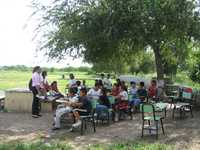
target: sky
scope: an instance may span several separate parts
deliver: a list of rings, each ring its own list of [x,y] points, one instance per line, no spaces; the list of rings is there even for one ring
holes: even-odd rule
[[[0,66],[8,65],[20,65],[33,66],[38,65],[48,67],[64,67],[71,66],[75,67],[82,66],[86,66],[89,64],[84,64],[81,59],[77,60],[73,60],[70,58],[64,61],[62,61],[58,63],[54,61],[47,62],[47,58],[44,57],[43,54],[35,52],[37,42],[32,40],[34,36],[34,29],[36,24],[37,24],[36,20],[30,19],[32,20],[29,20],[30,16],[31,15],[33,11],[31,7],[29,7],[32,0],[0,0],[0,20],[1,18],[0,25]],[[27,24],[28,25],[25,29],[24,26]]]

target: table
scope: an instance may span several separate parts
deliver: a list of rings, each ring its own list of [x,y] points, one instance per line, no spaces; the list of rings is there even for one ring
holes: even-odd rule
[[[179,103],[175,103],[174,106],[172,116],[173,120],[174,118],[174,114],[176,109],[178,109],[180,114],[180,118],[182,118],[182,114],[185,113],[186,109],[187,108],[188,108],[190,112],[192,117],[193,117],[192,109],[192,105],[191,107],[190,103],[178,102]]]
[[[156,112],[160,112],[164,111],[165,112],[165,116],[166,118],[167,110],[167,106],[170,104],[167,103],[160,102],[152,104],[154,105],[155,109]]]

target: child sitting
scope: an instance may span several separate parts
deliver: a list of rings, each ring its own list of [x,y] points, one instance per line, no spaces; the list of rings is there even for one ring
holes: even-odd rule
[[[127,90],[125,86],[119,86],[119,91],[121,92],[117,95],[119,96],[114,97],[116,98],[116,102],[114,106],[115,116],[115,121],[118,121],[119,119],[119,112],[120,110],[124,110],[124,111],[128,110],[128,95]]]
[[[142,103],[143,102],[144,102],[147,97],[147,92],[144,86],[144,82],[140,82],[139,87],[137,91],[138,96]]]
[[[54,119],[54,126],[53,130],[60,129],[60,122],[61,116],[67,113],[68,113],[72,112],[73,106],[74,104],[78,102],[78,97],[75,95],[76,91],[72,88],[70,88],[69,91],[69,99],[67,102],[66,100],[65,107],[62,108],[58,108],[56,111],[56,113]]]
[[[88,91],[87,96],[91,99],[99,99],[99,97],[101,94],[101,89],[99,88],[99,84],[97,83],[96,82],[94,88],[92,88]]]
[[[75,118],[76,123],[71,126],[74,128],[76,128],[80,126],[82,122],[81,123],[80,116],[86,116],[90,114],[92,110],[92,105],[90,101],[88,100],[87,95],[87,90],[86,88],[82,88],[80,91],[80,95],[79,100],[76,104],[75,102],[74,105],[72,106],[77,108],[73,110],[73,114]]]
[[[156,80],[152,80],[151,83],[151,84],[148,89],[148,94],[149,98],[155,99],[157,96],[157,84]]]
[[[141,101],[138,97],[138,93],[137,95],[138,90],[136,86],[136,83],[132,81],[130,84],[131,84],[131,88],[129,92],[131,96],[130,107],[131,105],[131,112],[135,112],[136,111],[136,107],[141,103]]]
[[[62,95],[60,91],[58,89],[57,85],[57,81],[53,81],[51,84],[50,91],[50,95],[51,95],[58,98],[64,97],[64,95]]]

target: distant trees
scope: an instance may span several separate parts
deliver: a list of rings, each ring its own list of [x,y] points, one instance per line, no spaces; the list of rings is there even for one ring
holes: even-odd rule
[[[42,67],[42,69],[47,71],[48,72],[72,72],[76,71],[85,72],[91,72],[91,68],[89,67],[82,66],[80,67],[68,67],[62,68],[58,69],[60,68],[50,67],[51,68],[46,67]],[[15,66],[4,66],[0,67],[0,70],[13,71],[29,71],[31,72],[33,68],[32,67],[28,67],[24,65],[17,65]]]

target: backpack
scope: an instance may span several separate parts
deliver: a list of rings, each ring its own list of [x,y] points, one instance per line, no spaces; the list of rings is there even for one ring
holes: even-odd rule
[[[32,81],[32,77],[29,81],[28,86],[29,90],[32,91],[33,90]]]

